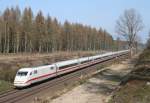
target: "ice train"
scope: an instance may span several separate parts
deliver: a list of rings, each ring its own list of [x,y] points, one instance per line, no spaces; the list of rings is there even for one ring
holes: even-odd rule
[[[45,80],[49,78],[57,76],[65,73],[70,73],[68,72],[74,71],[78,69],[80,69],[86,66],[94,64],[100,61],[101,60],[106,59],[104,58],[115,57],[117,54],[118,56],[126,53],[130,51],[128,50],[123,50],[125,51],[109,52],[107,53],[94,56],[84,57],[76,59],[69,60],[57,62],[49,65],[34,67],[27,68],[23,68],[19,69],[15,77],[14,82],[14,86],[17,87],[25,87],[37,82]]]

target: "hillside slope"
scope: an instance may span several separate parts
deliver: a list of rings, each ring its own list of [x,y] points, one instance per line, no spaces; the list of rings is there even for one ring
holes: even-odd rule
[[[150,99],[150,81],[149,83],[150,79],[150,51],[149,49],[145,49],[147,50],[144,50],[142,54],[141,53],[138,59],[137,57],[137,61],[133,63],[135,63],[135,65],[133,69],[123,80],[121,84],[120,88],[118,88],[118,90],[114,92],[114,94],[112,96],[111,101],[110,99],[109,103],[149,103]]]

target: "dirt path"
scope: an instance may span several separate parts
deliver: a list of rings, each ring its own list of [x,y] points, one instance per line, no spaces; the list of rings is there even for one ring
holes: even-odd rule
[[[120,82],[120,81],[124,76],[125,75],[130,71],[130,68],[134,65],[130,64],[129,60],[128,60],[118,64],[116,64],[106,68],[107,70],[100,73],[99,73],[93,77],[88,80],[87,81],[87,82],[77,87],[76,87],[72,90],[55,99],[54,99],[49,103],[104,103],[109,99],[110,95],[115,88],[117,87]]]

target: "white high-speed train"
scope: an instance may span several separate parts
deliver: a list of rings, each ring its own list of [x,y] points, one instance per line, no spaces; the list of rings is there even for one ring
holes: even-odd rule
[[[118,56],[126,53],[130,51],[128,50],[123,50],[125,51],[111,52],[99,55],[94,56],[86,57],[75,59],[64,61],[54,63],[50,65],[41,66],[29,68],[23,68],[19,69],[15,77],[14,84],[15,87],[25,87],[37,82],[45,80],[49,78],[53,77],[66,73],[79,69],[80,69],[87,66],[100,62],[100,60],[102,61],[109,58],[114,57],[117,55],[118,55]]]

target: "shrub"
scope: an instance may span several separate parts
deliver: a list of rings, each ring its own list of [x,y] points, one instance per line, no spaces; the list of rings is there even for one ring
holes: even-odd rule
[[[14,76],[15,78],[16,72],[17,70],[12,69],[8,68],[7,67],[7,71],[6,68],[4,68],[0,70],[0,79],[3,80],[10,82],[13,82],[14,80]]]

